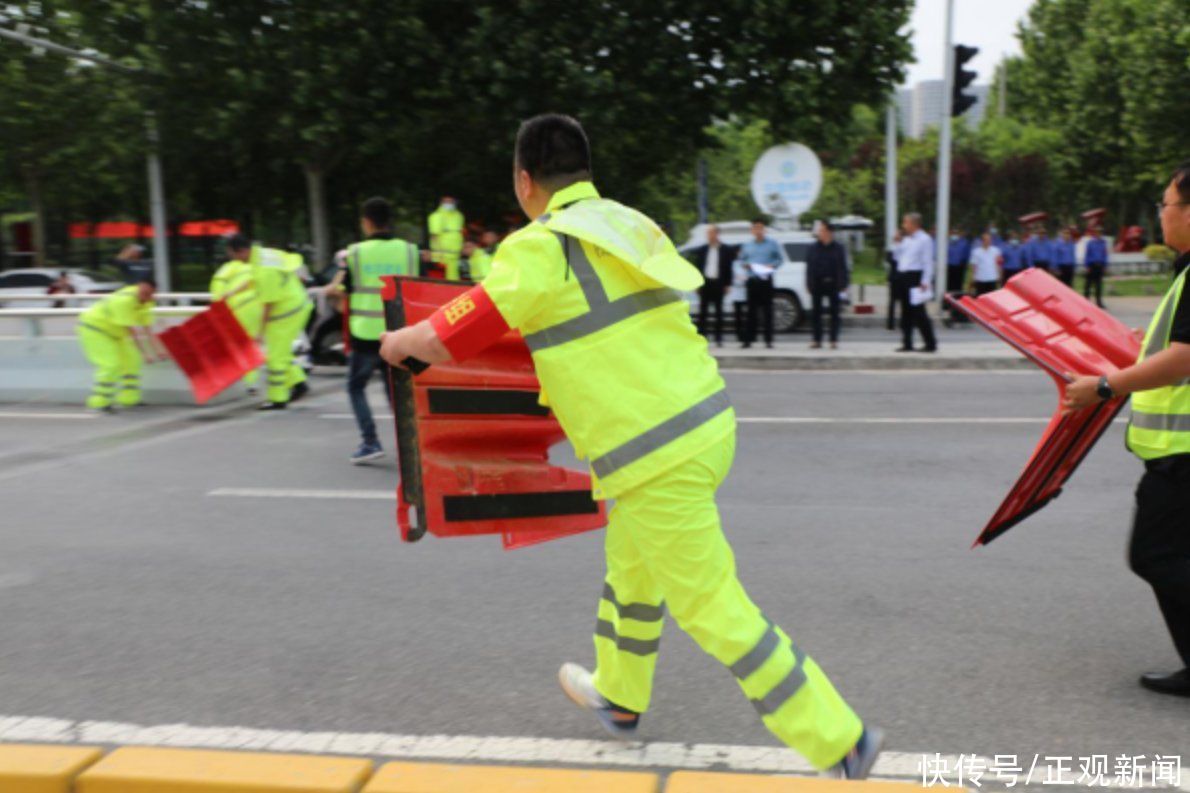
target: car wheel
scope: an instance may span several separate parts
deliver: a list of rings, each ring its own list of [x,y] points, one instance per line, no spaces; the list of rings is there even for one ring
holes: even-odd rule
[[[800,327],[804,319],[804,309],[797,295],[791,291],[785,290],[778,290],[774,295],[773,303],[774,321],[774,327],[777,332],[791,332]]]

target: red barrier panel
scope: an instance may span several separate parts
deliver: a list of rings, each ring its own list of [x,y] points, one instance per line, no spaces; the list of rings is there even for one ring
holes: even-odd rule
[[[549,409],[539,405],[540,388],[528,349],[518,333],[510,332],[478,356],[465,362],[435,365],[415,376],[394,368],[391,382],[401,476],[397,517],[402,539],[413,542],[427,532],[441,537],[500,533],[505,548],[517,548],[606,526],[605,504],[592,499],[590,474],[549,464],[548,449],[564,439],[564,433]],[[391,330],[419,322],[471,286],[432,279],[388,277],[384,289],[386,324]]]
[[[225,302],[217,301],[204,311],[195,315],[182,324],[167,329],[157,336],[189,381],[197,403],[202,404],[240,380],[247,372],[264,364],[264,358],[259,348],[248,335]]]
[[[948,301],[1050,373],[1059,391],[1059,406],[1021,476],[974,544],[986,544],[1046,505],[1060,494],[1063,486],[1126,403],[1126,398],[1112,399],[1067,417],[1062,415],[1060,403],[1065,394],[1067,371],[1076,375],[1106,375],[1136,363],[1141,345],[1128,327],[1044,271],[1029,269],[1010,279],[1004,288],[976,298],[968,296]]]

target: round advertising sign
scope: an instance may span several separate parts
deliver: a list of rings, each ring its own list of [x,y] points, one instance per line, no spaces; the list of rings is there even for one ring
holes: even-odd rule
[[[812,206],[822,188],[822,169],[820,161],[811,149],[799,143],[790,143],[769,148],[757,161],[751,174],[751,188],[753,199],[761,211],[779,218],[796,218]]]

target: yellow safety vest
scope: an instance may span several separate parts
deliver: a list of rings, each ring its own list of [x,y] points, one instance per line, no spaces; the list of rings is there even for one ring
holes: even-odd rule
[[[254,246],[248,263],[251,268],[252,278],[260,303],[272,306],[268,319],[269,322],[285,319],[300,312],[309,301],[306,288],[293,267],[294,256],[284,251]]]
[[[463,246],[463,231],[465,220],[463,213],[457,209],[446,210],[439,207],[428,218],[428,226],[431,238],[432,260],[444,264],[447,280],[459,280],[458,266],[460,253]]]
[[[351,275],[351,292],[349,302],[349,325],[352,336],[366,340],[378,340],[385,329],[383,302],[381,297],[382,277],[389,275],[418,275],[418,252],[416,246],[401,239],[372,239],[351,246],[348,251],[347,266]]]
[[[1176,384],[1146,391],[1137,392],[1131,396],[1132,414],[1127,433],[1127,447],[1144,461],[1180,454],[1190,454],[1190,378]],[[1168,348],[1174,318],[1185,288],[1189,266],[1182,271],[1166,294],[1146,334],[1139,360],[1143,360]]]
[[[212,278],[209,290],[213,299],[217,300],[247,284],[248,288],[228,299],[228,306],[249,335],[254,336],[259,333],[262,307],[252,281],[252,265],[234,259],[223,263]]]
[[[122,339],[127,337],[127,327],[149,327],[152,323],[152,310],[155,305],[154,300],[142,304],[138,298],[138,285],[129,285],[98,301],[80,315],[79,326],[102,334],[114,339]]]
[[[554,194],[546,214],[502,242],[483,287],[510,326],[520,330],[530,350],[542,388],[543,403],[548,403],[580,456],[589,460],[594,479],[593,494],[598,499],[613,498],[684,462],[733,432],[736,419],[716,364],[690,320],[688,306],[680,291],[696,288],[703,281],[697,270],[679,255],[666,235],[645,215],[615,202],[601,199],[591,182],[580,182]]]
[[[468,259],[470,278],[473,282],[482,282],[490,270],[493,255],[486,250],[481,248],[476,248]]]

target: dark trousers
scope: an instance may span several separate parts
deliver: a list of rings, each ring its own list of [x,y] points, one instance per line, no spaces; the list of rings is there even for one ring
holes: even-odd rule
[[[713,306],[715,315],[714,322],[714,337],[717,344],[722,342],[724,288],[721,282],[715,281],[707,281],[698,291],[700,304],[697,325],[699,333],[705,337],[707,336],[707,317],[709,308]]]
[[[757,323],[761,322],[766,345],[771,346],[773,341],[773,300],[774,292],[772,280],[761,278],[751,278],[746,282],[747,304],[747,318],[744,342],[750,344],[757,340]],[[763,313],[763,320],[758,318]]]
[[[388,366],[379,355],[379,342],[375,341],[357,339],[353,337],[349,363],[347,389],[352,409],[363,441],[369,443],[379,443],[376,428],[366,394],[366,389],[373,373],[379,370],[391,406],[392,397]]]
[[[890,273],[888,280],[888,304],[886,318],[886,326],[889,331],[894,330],[896,326],[896,310],[899,300],[898,295],[897,278],[895,273]]]
[[[902,311],[901,326],[904,347],[913,348],[913,331],[916,327],[921,335],[926,349],[935,349],[937,345],[932,324],[926,310],[926,304],[912,305],[910,293],[911,289],[921,285],[922,271],[898,272],[898,293]]]
[[[948,264],[947,271],[947,284],[946,289],[948,294],[956,298],[961,297],[964,292],[968,267],[967,263]],[[948,310],[950,322],[967,322],[967,316],[959,310],[951,307]]]
[[[837,343],[839,336],[841,323],[840,310],[840,297],[838,288],[830,288],[823,290],[816,290],[812,292],[812,322],[813,338],[815,343],[821,343],[823,336],[823,318],[824,308],[829,310],[829,338],[832,343]]]
[[[1009,280],[1014,276],[1020,273],[1022,271],[1020,269],[1010,270],[1007,269],[1002,272],[1001,281],[1002,286],[1006,285]]]
[[[741,301],[733,301],[733,316],[735,335],[738,341],[743,342],[747,341],[746,332],[746,303]]]
[[[1063,264],[1057,266],[1057,275],[1060,281],[1069,286],[1073,287],[1075,272],[1075,266],[1072,264]]]
[[[1095,301],[1098,306],[1103,307],[1103,282],[1105,270],[1105,266],[1100,263],[1087,264],[1086,269],[1084,291],[1084,296],[1089,300],[1093,289],[1095,295]]]
[[[1047,262],[1040,261],[1031,264],[1032,268],[1040,269],[1049,272],[1051,271],[1050,264]]]
[[[1175,646],[1184,664],[1190,668],[1190,456],[1150,461],[1136,491],[1136,509],[1128,560],[1133,571],[1152,586]]]
[[[988,293],[997,289],[999,282],[995,281],[986,281],[988,282],[974,281],[974,292],[976,296],[979,296]]]

